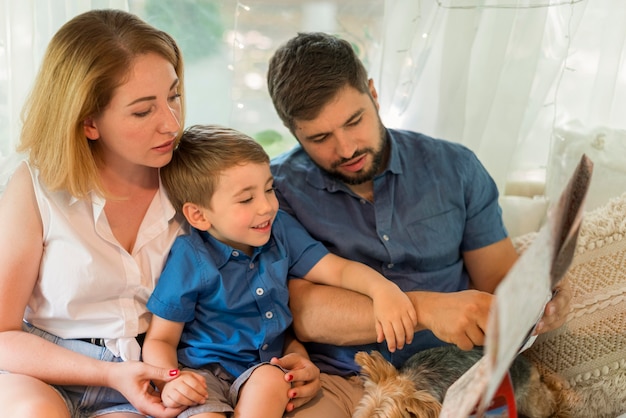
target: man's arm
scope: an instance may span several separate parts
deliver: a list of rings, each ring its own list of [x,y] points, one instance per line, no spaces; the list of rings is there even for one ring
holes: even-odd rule
[[[471,279],[470,287],[486,292],[493,293],[499,284],[519,257],[510,239],[506,238],[498,242],[476,250],[466,252],[463,254],[465,265]],[[558,291],[551,301],[546,305],[543,316],[536,329],[536,333],[544,333],[558,328],[564,324],[569,310],[569,306],[572,296],[570,285],[567,280],[562,280],[557,287]]]
[[[376,342],[376,333],[373,324],[374,318],[372,301],[369,297],[347,290],[331,286],[313,284],[305,280],[290,280],[290,304],[294,319],[294,329],[298,338],[302,341],[312,341],[342,346],[372,343]],[[474,345],[482,345],[492,294],[473,290],[460,292],[444,293],[417,291],[407,293],[417,311],[418,323],[415,330],[431,329],[436,336],[444,341],[456,344],[462,349],[469,349]]]
[[[305,342],[316,342],[337,345],[352,345],[372,343],[376,341],[376,334],[372,301],[369,297],[346,289],[332,286],[314,284],[310,281],[299,279],[293,279],[289,281],[290,301],[290,307],[292,311],[294,320],[294,330],[298,339]]]
[[[498,285],[506,275],[518,258],[518,255],[512,243],[509,237],[485,247],[463,253],[464,264],[470,278],[470,288],[491,293],[493,293]]]

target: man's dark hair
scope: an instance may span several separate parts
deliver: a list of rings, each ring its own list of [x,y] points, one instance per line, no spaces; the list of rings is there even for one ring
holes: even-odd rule
[[[276,110],[284,125],[294,134],[295,120],[311,120],[317,117],[322,108],[333,99],[342,88],[349,86],[363,93],[369,92],[367,71],[349,42],[328,34],[319,32],[299,34],[277,49],[270,60],[267,78],[269,92]]]

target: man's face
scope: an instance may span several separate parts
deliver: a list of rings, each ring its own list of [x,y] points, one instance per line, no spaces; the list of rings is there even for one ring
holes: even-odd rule
[[[338,92],[334,99],[324,106],[318,116],[311,120],[296,120],[294,133],[304,150],[317,165],[334,177],[350,185],[358,185],[372,180],[381,170],[385,148],[385,131],[378,114],[378,105],[376,92],[370,80],[370,94],[361,93],[348,85]]]

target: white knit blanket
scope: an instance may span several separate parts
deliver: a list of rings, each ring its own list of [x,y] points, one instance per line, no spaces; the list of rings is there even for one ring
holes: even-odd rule
[[[565,279],[570,281],[573,293],[571,308],[566,325],[557,330],[540,336],[532,347],[525,354],[545,371],[558,373],[570,383],[567,396],[570,401],[575,417],[602,417],[613,418],[626,411],[626,193],[613,199],[605,205],[585,214],[577,244],[576,254]],[[514,239],[517,251],[523,251],[532,241],[536,232]]]

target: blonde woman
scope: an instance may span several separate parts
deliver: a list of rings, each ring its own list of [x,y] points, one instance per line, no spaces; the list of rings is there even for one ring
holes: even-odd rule
[[[67,22],[52,38],[26,107],[19,151],[27,153],[28,159],[14,172],[0,203],[0,403],[3,417],[135,417],[139,416],[172,417],[181,411],[164,407],[158,395],[153,392],[151,381],[175,379],[179,370],[163,370],[140,362],[141,335],[147,330],[150,317],[145,305],[160,274],[170,246],[182,227],[159,181],[159,169],[169,162],[183,126],[183,60],[174,39],[124,11],[99,10],[84,13]]]

